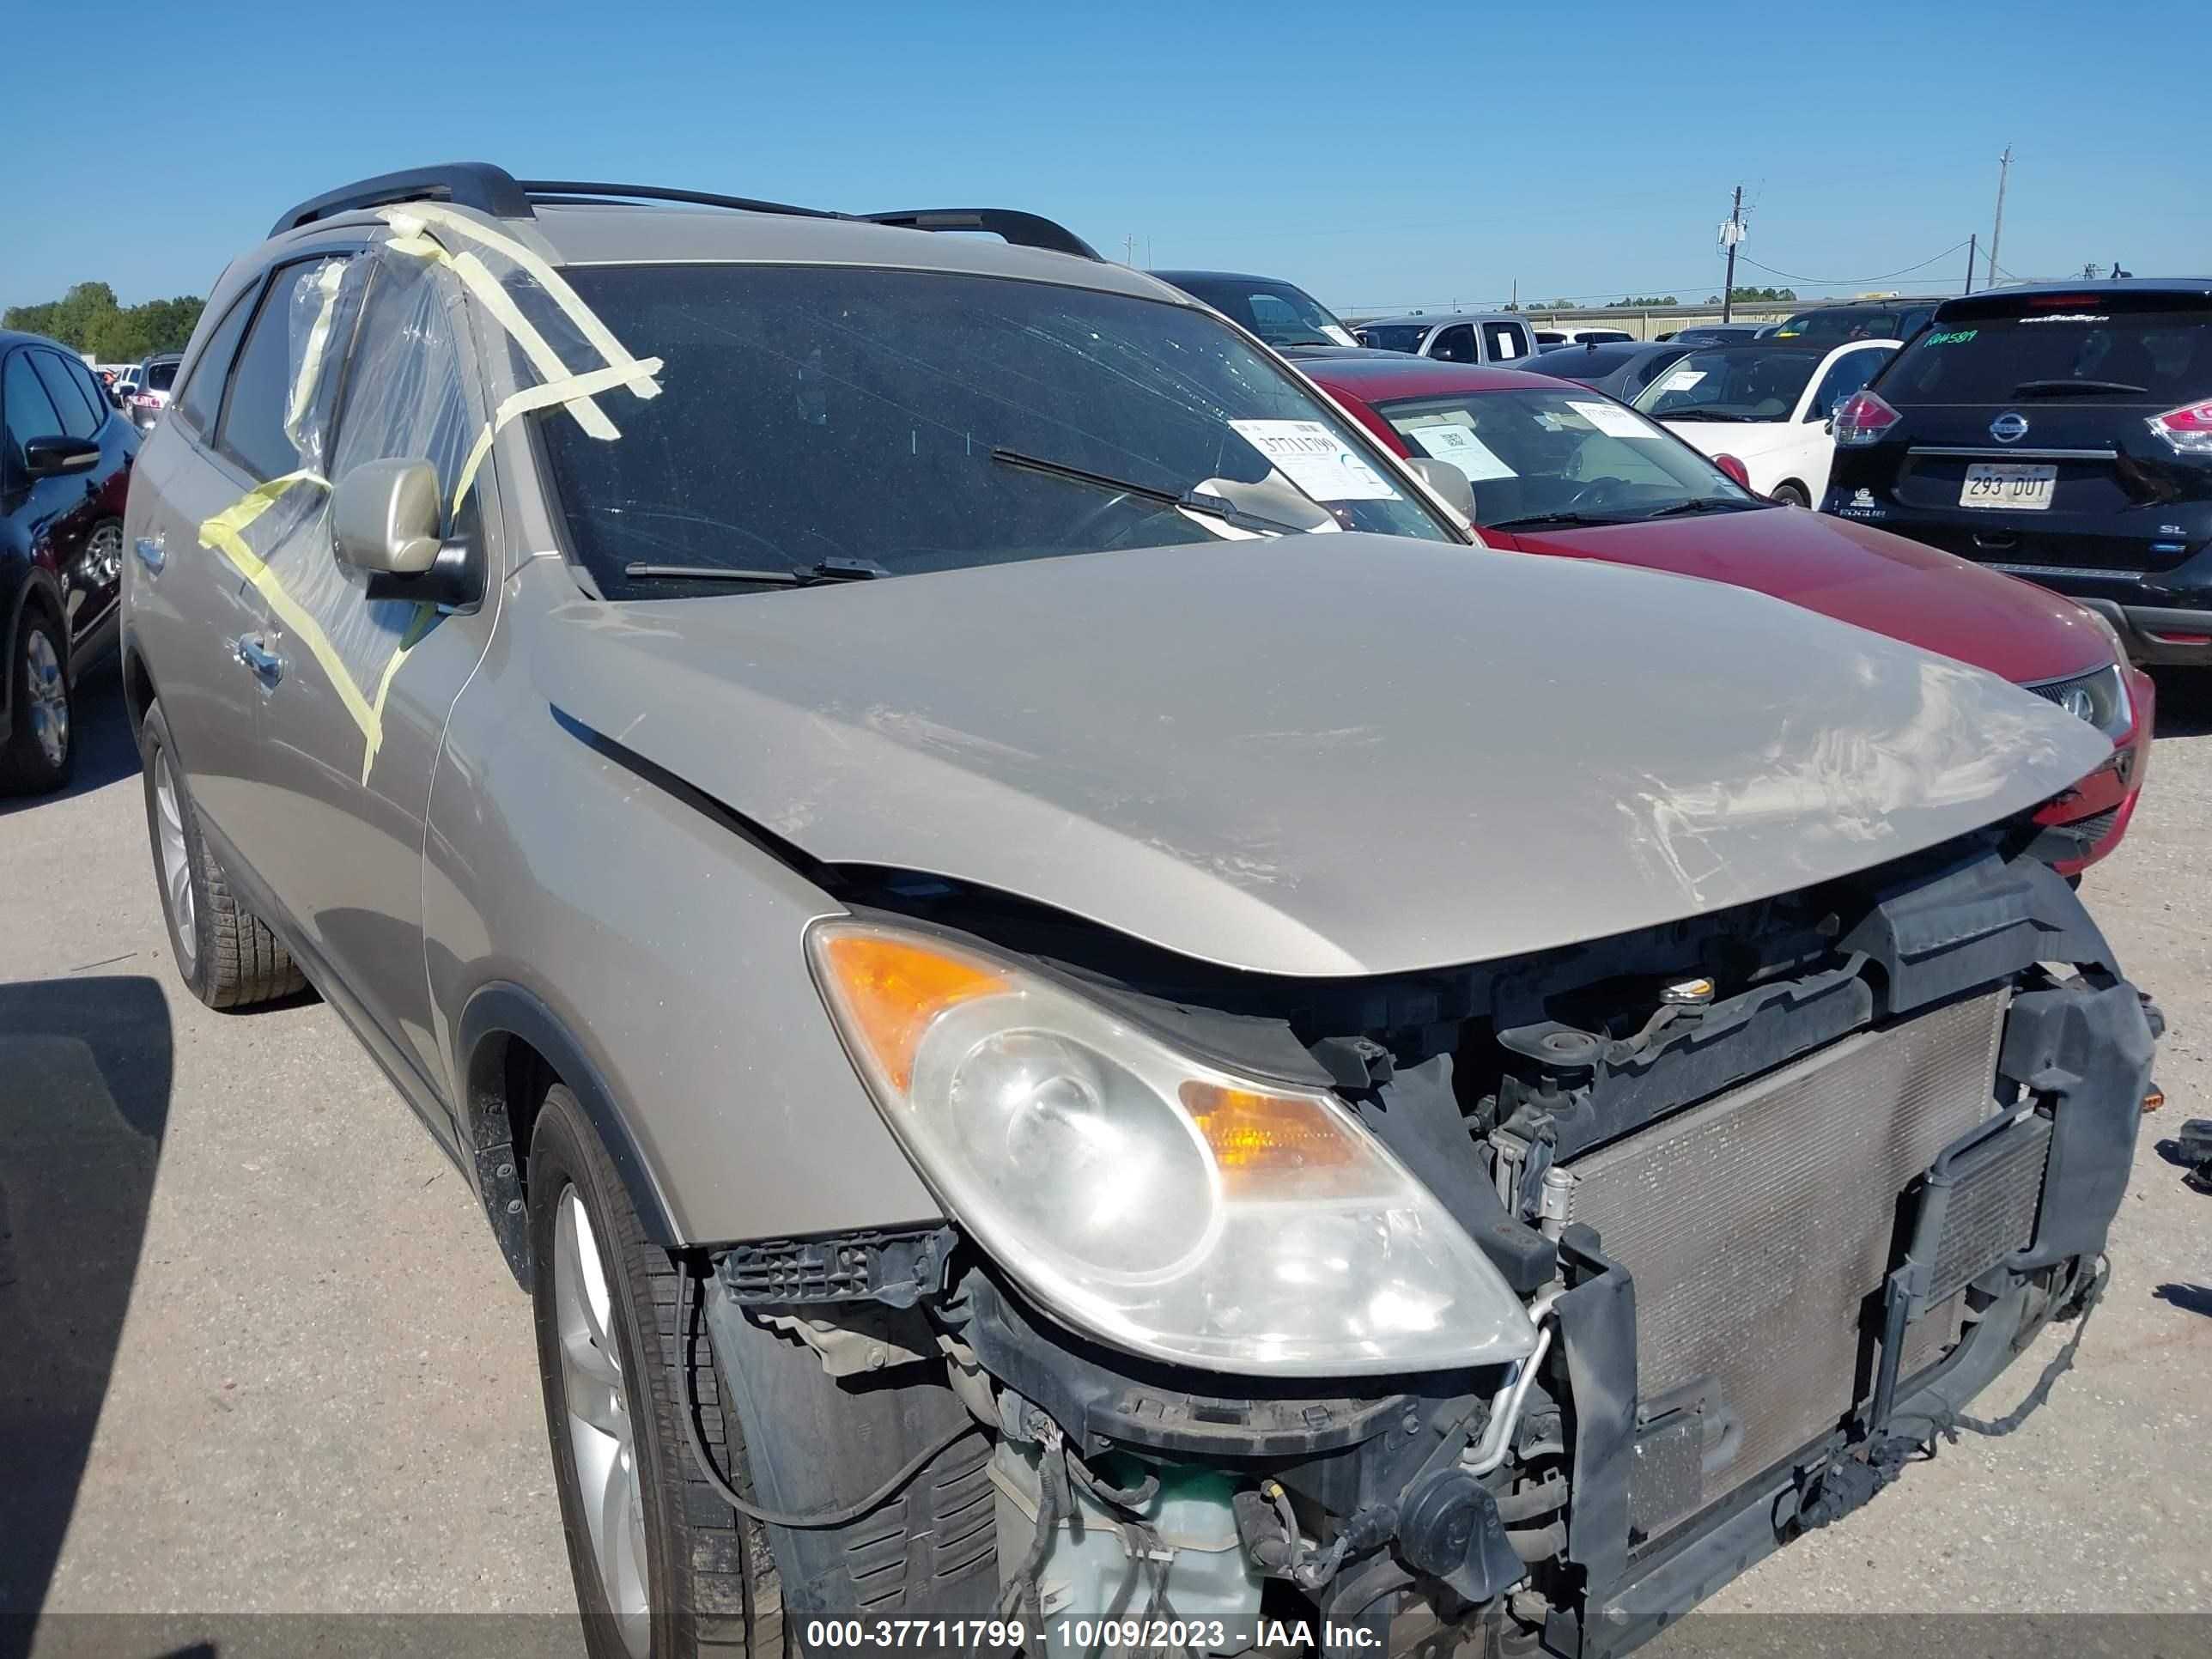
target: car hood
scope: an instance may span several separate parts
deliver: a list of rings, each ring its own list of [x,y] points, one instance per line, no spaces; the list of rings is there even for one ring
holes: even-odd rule
[[[818,860],[929,872],[1022,896],[1200,959],[1287,975],[1358,975],[1471,963],[1610,934],[1782,892],[1905,854],[2039,803],[2091,770],[2111,750],[2082,722],[1989,674],[1749,591],[1632,568],[1359,533],[1121,550],[748,596],[556,606],[530,655],[537,685],[556,714],[662,769]]]
[[[1513,542],[1528,551],[1614,561],[1750,587],[2027,684],[2087,672],[2113,659],[2109,639],[2084,610],[2060,595],[1872,526],[1810,512],[1777,507],[1552,532],[1513,532]]]
[[[1826,436],[1819,423],[1785,421],[1748,422],[1659,420],[1660,425],[1706,453],[1726,453],[1747,459],[1795,447],[1803,440]]]

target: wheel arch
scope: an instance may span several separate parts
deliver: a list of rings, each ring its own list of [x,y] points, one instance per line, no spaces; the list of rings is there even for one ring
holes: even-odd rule
[[[606,1080],[561,1017],[525,986],[502,981],[485,984],[471,994],[463,1010],[455,1036],[465,1141],[482,1200],[508,1265],[526,1289],[532,1280],[526,1203],[531,1134],[546,1093],[556,1082],[568,1086],[601,1140],[649,1238],[671,1249],[683,1243],[663,1196],[663,1191]]]
[[[143,654],[133,636],[125,632],[120,655],[126,715],[134,735],[142,728],[146,715],[158,698],[158,688]]]
[[[13,669],[21,629],[32,606],[36,604],[62,636],[56,641],[66,661],[69,650],[65,611],[58,580],[44,568],[33,562],[26,568],[25,574],[9,604],[4,639],[0,639],[5,654],[0,654],[0,729],[5,729],[11,716],[15,676]]]

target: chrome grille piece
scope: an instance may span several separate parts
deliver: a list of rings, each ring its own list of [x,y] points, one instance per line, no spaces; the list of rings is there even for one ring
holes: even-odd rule
[[[1833,1427],[1852,1405],[1859,1380],[1862,1313],[1887,1271],[1902,1192],[1954,1140],[1995,1111],[1991,1088],[2005,994],[1999,991],[1952,1006],[1883,1031],[1856,1034],[1570,1164],[1569,1218],[1596,1228],[1603,1252],[1627,1266],[1636,1283],[1639,1400],[1702,1395],[1710,1424],[1701,1489],[1674,1520],[1750,1479]]]

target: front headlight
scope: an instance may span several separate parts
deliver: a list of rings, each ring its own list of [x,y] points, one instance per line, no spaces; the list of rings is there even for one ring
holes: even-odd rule
[[[2134,719],[2124,656],[2110,666],[2074,678],[2032,685],[2027,688],[2083,720],[2117,742],[2131,729]]]
[[[1277,1375],[1341,1376],[1503,1364],[1532,1351],[1535,1330],[1500,1275],[1437,1201],[1333,1095],[1238,1077],[1193,1058],[1039,974],[937,938],[872,922],[818,921],[808,933],[808,951],[828,1008],[886,1121],[944,1206],[1033,1297],[1064,1321],[1136,1354],[1210,1369]]]

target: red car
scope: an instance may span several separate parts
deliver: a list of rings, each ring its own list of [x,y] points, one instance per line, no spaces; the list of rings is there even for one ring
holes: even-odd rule
[[[2089,720],[2113,739],[2113,758],[2043,811],[2044,854],[2062,874],[2075,875],[2116,848],[2136,808],[2147,766],[2154,708],[2153,683],[2129,663],[2109,625],[2092,612],[2044,589],[1863,524],[1771,503],[1749,492],[1730,457],[1711,460],[1622,404],[1574,384],[1535,374],[1381,356],[1305,360],[1297,366],[1399,454],[1444,460],[1469,478],[1481,538],[1492,547],[1644,566],[1746,586],[2001,674]]]

